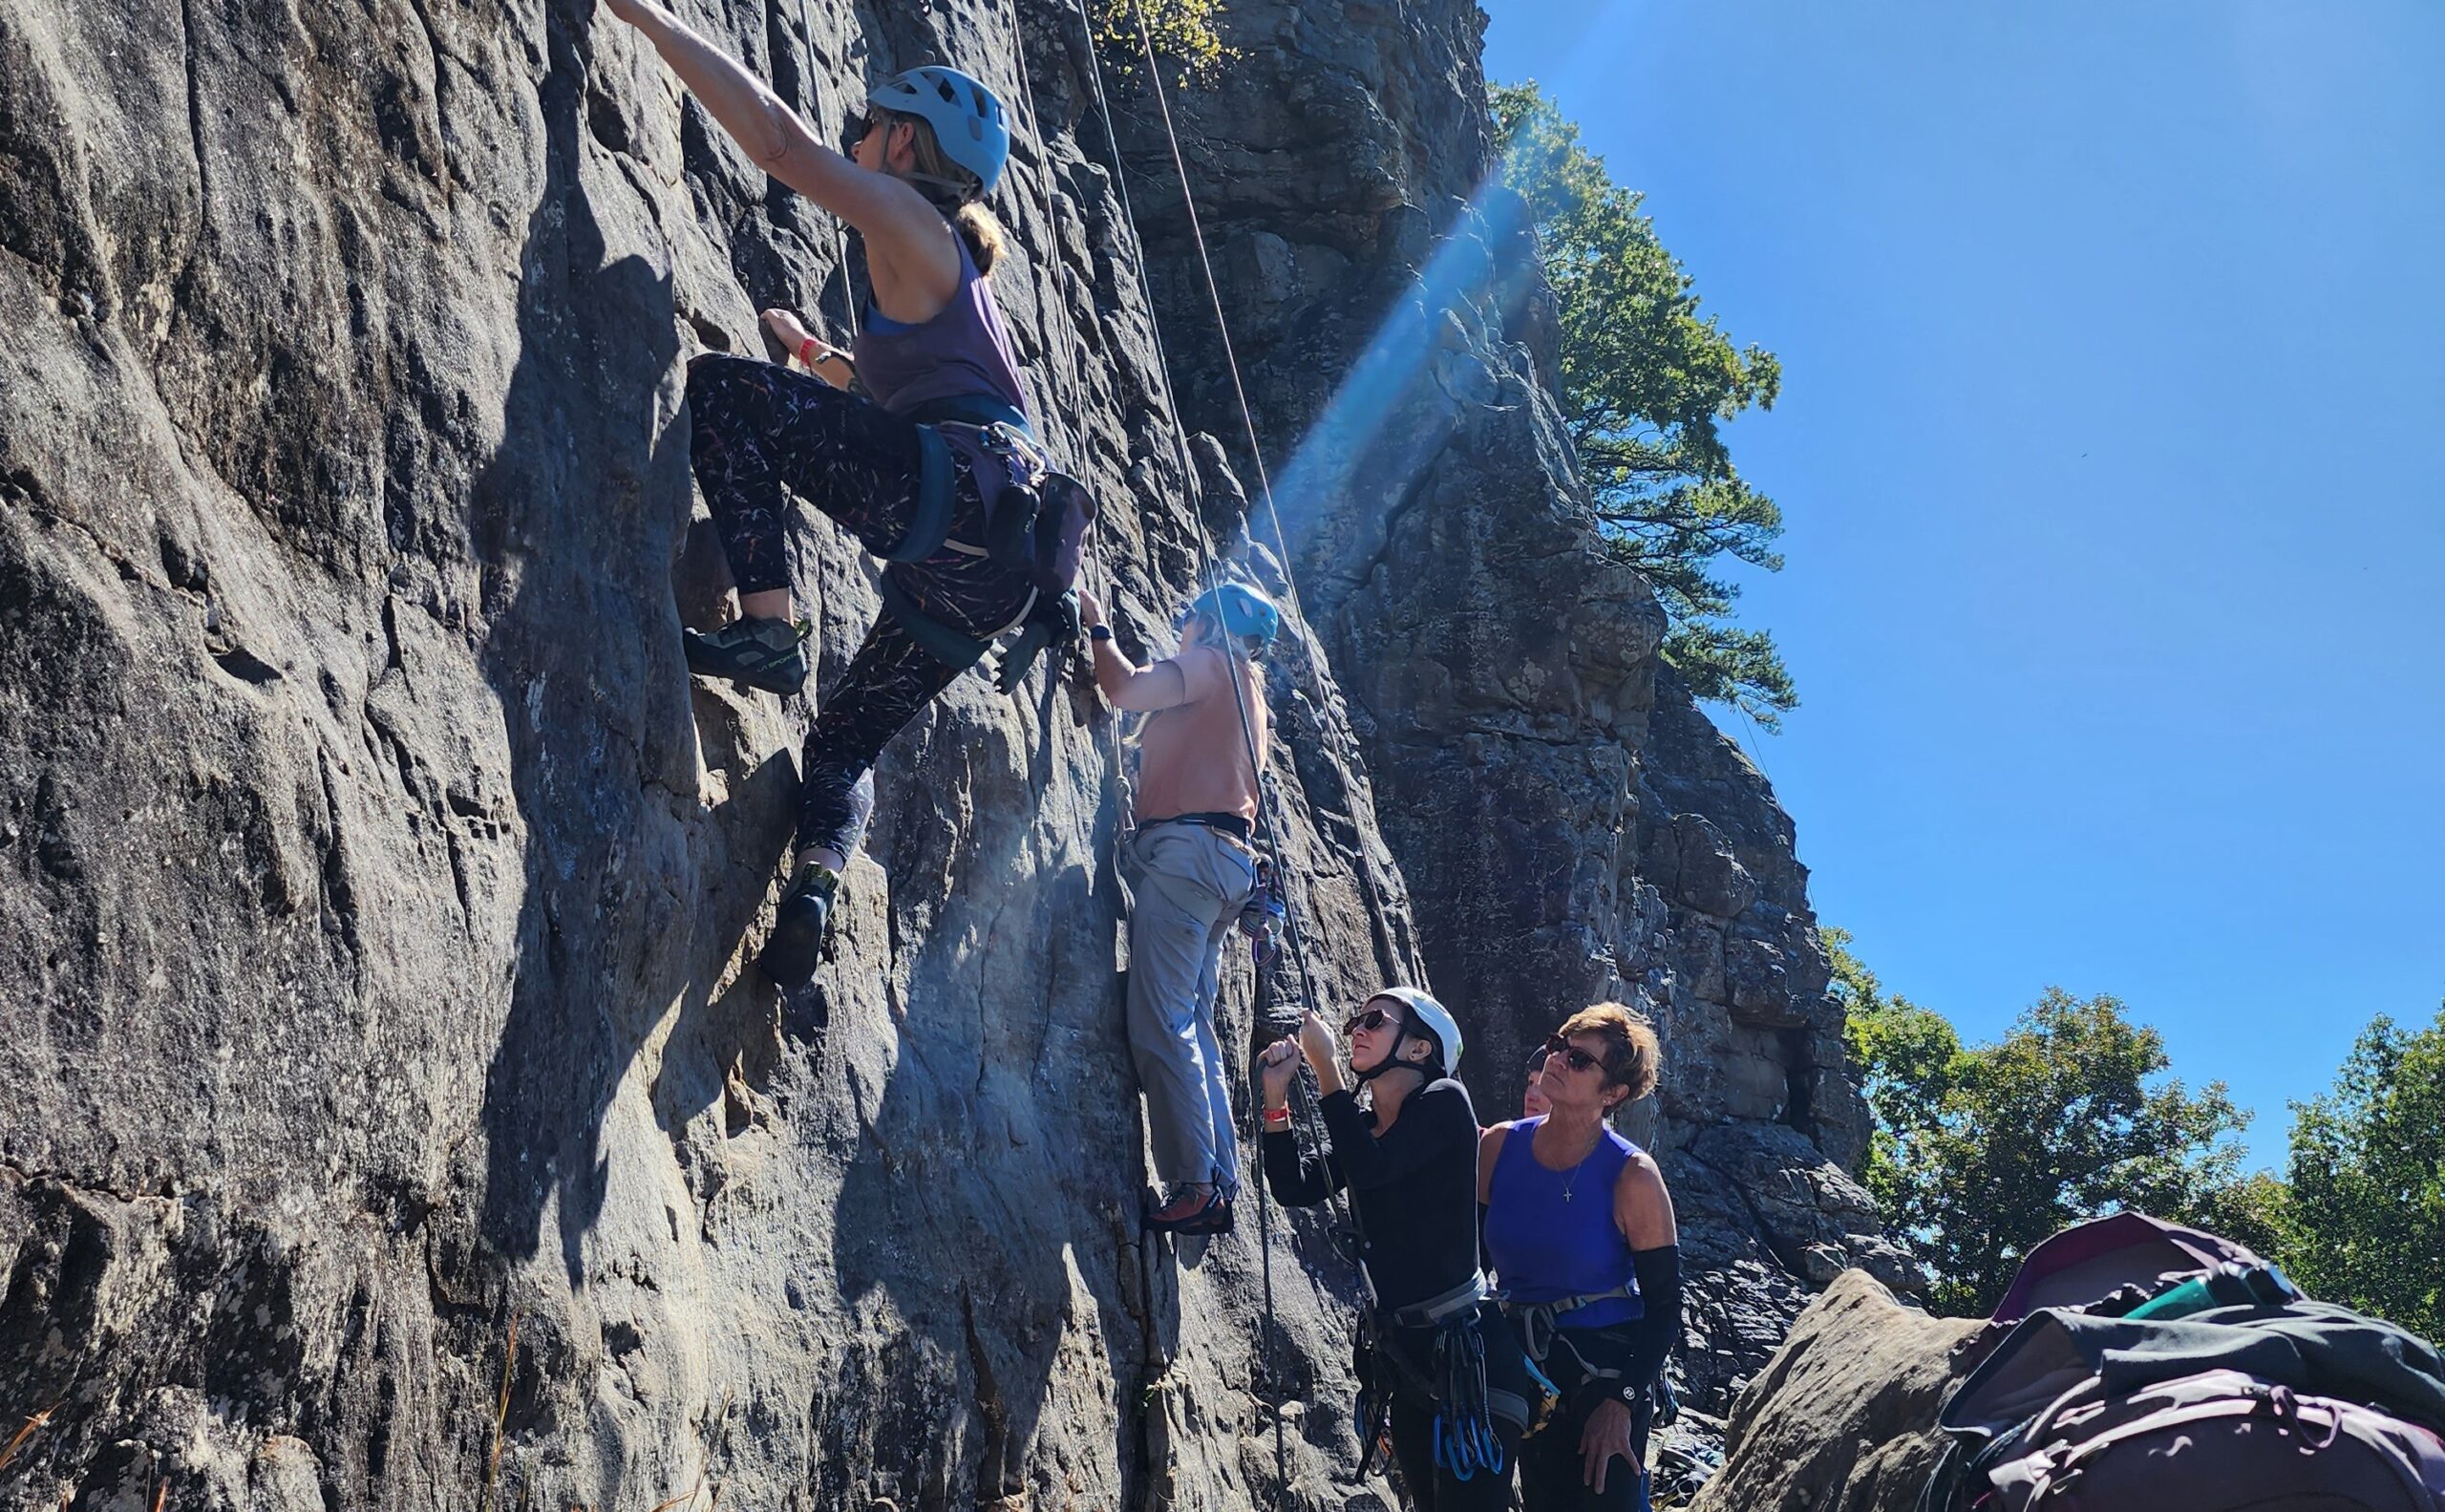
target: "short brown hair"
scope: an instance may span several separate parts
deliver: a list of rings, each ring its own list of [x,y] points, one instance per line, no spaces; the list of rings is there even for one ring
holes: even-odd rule
[[[1607,1042],[1602,1064],[1608,1083],[1628,1089],[1626,1103],[1650,1095],[1656,1085],[1660,1069],[1660,1042],[1650,1018],[1644,1012],[1617,1002],[1605,1002],[1583,1010],[1566,1020],[1558,1032],[1564,1040],[1583,1034],[1596,1034]]]

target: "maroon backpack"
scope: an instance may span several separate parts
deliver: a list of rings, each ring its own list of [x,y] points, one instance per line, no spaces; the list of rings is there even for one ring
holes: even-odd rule
[[[2202,1231],[2128,1212],[2071,1227],[2032,1249],[1988,1328],[1956,1352],[1977,1366],[1948,1397],[1938,1419],[1949,1440],[1919,1502],[1920,1512],[2445,1512],[2445,1361],[2427,1341],[2349,1309],[2308,1301],[2243,1246]],[[2253,1295],[2251,1270],[2281,1284]]]
[[[1998,1323],[2016,1321],[2041,1307],[2086,1306],[2127,1285],[2152,1285],[2162,1275],[2209,1268],[2222,1263],[2261,1265],[2260,1257],[2239,1243],[2134,1211],[2123,1211],[2066,1227],[2030,1250],[1991,1316]]]
[[[1968,1503],[1986,1512],[2033,1512],[2040,1508],[2132,1509],[2146,1512],[2445,1512],[2445,1443],[2436,1434],[2371,1407],[2268,1384],[2240,1371],[2217,1370],[2159,1382],[2116,1397],[2099,1376],[2089,1376],[2029,1421],[1993,1441],[1971,1467]]]

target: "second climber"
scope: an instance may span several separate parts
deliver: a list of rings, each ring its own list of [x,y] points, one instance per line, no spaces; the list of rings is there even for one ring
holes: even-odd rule
[[[1256,660],[1280,630],[1280,613],[1265,596],[1240,583],[1224,583],[1201,595],[1182,613],[1179,653],[1138,668],[1116,647],[1099,603],[1082,589],[1079,602],[1099,688],[1115,708],[1147,713],[1138,734],[1135,828],[1127,848],[1132,883],[1126,1030],[1145,1097],[1157,1181],[1168,1190],[1146,1219],[1148,1227],[1193,1234],[1229,1231],[1239,1166],[1226,1064],[1214,1025],[1223,945],[1257,885],[1257,859],[1252,844],[1270,735],[1264,682]]]
[[[1361,1262],[1371,1304],[1362,1314],[1357,1430],[1365,1454],[1388,1432],[1403,1481],[1419,1512],[1462,1512],[1511,1507],[1511,1467],[1523,1435],[1550,1395],[1494,1306],[1479,1258],[1475,1166],[1478,1131],[1469,1093],[1456,1077],[1462,1046],[1457,1023],[1432,996],[1412,988],[1389,988],[1371,997],[1349,1022],[1350,1066],[1371,1099],[1364,1108],[1343,1085],[1330,1030],[1310,1011],[1295,1039],[1283,1039],[1262,1052],[1264,1170],[1271,1192],[1287,1206],[1313,1206],[1346,1184],[1361,1239]],[[1292,1129],[1287,1097],[1303,1054],[1319,1080],[1327,1146],[1314,1157],[1303,1155]]]
[[[1026,575],[971,543],[988,540],[988,504],[1010,480],[1033,483],[1049,472],[1034,437],[1013,348],[988,280],[1004,242],[983,202],[1003,172],[1010,140],[1003,103],[973,76],[940,65],[909,69],[873,90],[842,153],[826,145],[761,82],[654,0],[605,0],[611,13],[640,30],[710,113],[767,173],[861,232],[873,300],[849,357],[868,398],[778,364],[709,352],[691,361],[687,382],[692,463],[739,593],[740,618],[714,631],[686,635],[691,671],[784,695],[800,690],[810,672],[805,638],[789,587],[785,545],[790,493],[798,494],[885,561],[882,613],[814,719],[805,743],[792,873],[759,965],[770,979],[792,988],[813,975],[846,860],[860,844],[874,804],[868,772],[887,741],[981,656],[986,643],[1037,609],[1038,590]]]

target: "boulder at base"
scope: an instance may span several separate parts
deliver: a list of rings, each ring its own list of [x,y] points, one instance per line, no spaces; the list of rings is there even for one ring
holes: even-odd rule
[[[1726,1462],[1694,1504],[1691,1512],[1903,1512],[1913,1505],[1942,1445],[1934,1422],[1944,1395],[1958,1375],[1951,1360],[1955,1347],[1979,1330],[1978,1320],[1934,1318],[1904,1306],[1864,1270],[1844,1270],[1800,1316],[1782,1348],[1741,1393],[1733,1409]]]

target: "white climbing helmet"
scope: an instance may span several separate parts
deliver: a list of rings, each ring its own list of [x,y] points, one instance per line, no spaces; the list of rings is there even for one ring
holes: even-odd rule
[[[1371,996],[1391,998],[1402,1004],[1413,1022],[1430,1030],[1440,1052],[1439,1075],[1447,1077],[1456,1075],[1463,1047],[1463,1038],[1456,1021],[1434,997],[1419,990],[1406,987],[1386,987]],[[1396,1040],[1393,1052],[1397,1054],[1398,1044]]]
[[[867,98],[869,105],[927,121],[945,157],[975,177],[977,186],[966,198],[980,199],[993,190],[1008,159],[1010,138],[1004,104],[979,79],[960,70],[941,65],[926,65],[904,71],[874,88]]]

